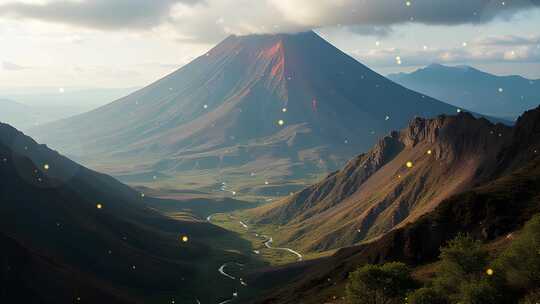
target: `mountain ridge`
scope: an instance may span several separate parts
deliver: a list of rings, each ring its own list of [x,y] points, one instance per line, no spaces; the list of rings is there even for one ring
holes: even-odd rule
[[[276,241],[308,252],[329,250],[367,241],[415,220],[422,215],[432,210],[444,199],[454,194],[462,192],[519,166],[535,152],[529,148],[538,143],[531,140],[539,137],[537,118],[539,109],[524,113],[515,128],[494,124],[483,118],[478,119],[463,111],[456,116],[442,116],[432,119],[415,118],[400,132],[395,131],[383,138],[368,152],[360,155],[350,161],[340,170],[331,174],[321,181],[277,202],[248,211],[246,215],[256,223],[278,225],[281,232]],[[522,144],[516,147],[514,142]]]

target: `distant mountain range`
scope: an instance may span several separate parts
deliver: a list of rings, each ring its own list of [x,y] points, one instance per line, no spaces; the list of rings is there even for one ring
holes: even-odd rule
[[[12,89],[0,88],[0,122],[7,123],[19,129],[25,130],[29,128],[33,127],[86,112],[110,102],[135,90],[134,88],[122,89],[63,89],[62,93],[49,88],[28,88]]]
[[[231,36],[204,55],[170,75],[124,98],[85,114],[31,130],[31,134],[42,141],[93,166],[115,174],[154,172],[173,177],[187,171],[209,170],[215,173],[214,180],[244,177],[253,180],[254,175],[261,179],[257,182],[264,187],[264,180],[294,180],[318,175],[338,168],[359,151],[365,151],[381,136],[396,128],[401,128],[415,116],[432,117],[442,113],[456,113],[458,108],[404,88],[379,75],[325,41],[313,32],[294,34]],[[250,185],[244,191],[255,191],[256,185]]]
[[[8,99],[0,99],[0,122],[3,122],[14,125],[24,128],[30,127],[38,118],[31,107]]]
[[[236,235],[191,216],[178,221],[162,215],[148,205],[160,203],[128,187],[110,177],[87,169],[36,142],[10,126],[0,123],[0,248],[0,303],[18,303],[22,300],[29,303],[137,303],[171,302],[173,298],[179,303],[216,303],[229,297],[238,284],[224,280],[217,270],[220,265],[230,260],[244,260],[240,254],[229,252],[215,244],[227,239],[236,240]],[[163,206],[173,203],[181,210],[197,207],[199,214],[205,202],[184,205],[180,202],[162,201]],[[212,284],[212,293],[208,292],[207,285]]]
[[[540,103],[540,80],[527,79],[520,76],[496,76],[468,66],[457,66],[453,67],[435,64],[426,67],[410,73],[390,74],[388,78],[406,87],[438,99],[458,107],[479,113],[513,120],[524,111],[537,107]]]
[[[417,220],[423,215],[435,209],[442,201],[455,194],[463,192],[527,164],[529,160],[540,156],[540,108],[524,114],[513,128],[500,124],[494,124],[482,118],[478,119],[467,113],[430,119],[416,118],[404,129],[399,132],[392,132],[381,140],[368,152],[355,157],[342,169],[331,174],[320,182],[278,202],[249,211],[250,218],[256,223],[278,225],[281,230],[275,241],[308,252],[330,250],[376,239],[388,232]]]

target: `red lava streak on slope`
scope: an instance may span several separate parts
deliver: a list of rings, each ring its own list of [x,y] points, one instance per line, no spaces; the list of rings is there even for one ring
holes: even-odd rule
[[[271,47],[262,51],[259,56],[265,59],[273,61],[273,65],[271,71],[271,77],[279,77],[278,81],[283,79],[285,63],[284,48],[282,39],[275,44]]]

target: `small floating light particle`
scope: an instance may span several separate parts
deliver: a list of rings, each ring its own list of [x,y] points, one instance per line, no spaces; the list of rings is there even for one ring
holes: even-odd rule
[[[102,209],[103,207],[104,206],[100,203],[99,202],[96,206],[97,209]]]
[[[413,163],[410,161],[409,160],[406,164],[407,169],[408,168],[412,168],[413,167]]]
[[[288,110],[285,106],[283,109],[282,107],[282,112],[284,112],[284,113],[288,111]]]
[[[50,167],[49,164],[44,164],[43,168],[45,169],[43,170],[49,170]]]
[[[189,241],[189,237],[187,236],[182,236],[181,239],[182,242],[187,243]]]
[[[285,121],[280,119],[279,121],[278,119],[278,124],[279,126],[283,126],[285,123]]]
[[[432,150],[428,150],[427,153],[429,155],[431,155],[432,154]]]
[[[486,270],[486,274],[489,276],[492,276],[494,274],[494,270],[490,268]]]
[[[504,92],[504,89],[502,88],[498,88],[498,90],[500,93]]]

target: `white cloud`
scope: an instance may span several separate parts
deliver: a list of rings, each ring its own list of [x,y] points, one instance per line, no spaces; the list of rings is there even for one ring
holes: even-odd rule
[[[352,52],[353,56],[368,64],[383,67],[396,66],[395,56],[401,57],[401,65],[406,66],[421,66],[436,62],[451,63],[495,63],[503,61],[524,62],[540,62],[540,36],[514,36],[492,36],[485,38],[473,40],[464,46],[462,45],[451,48],[425,48],[410,49],[388,48],[373,48],[356,50]]]

